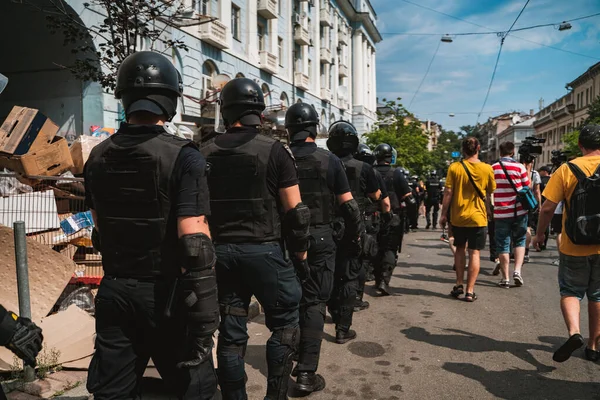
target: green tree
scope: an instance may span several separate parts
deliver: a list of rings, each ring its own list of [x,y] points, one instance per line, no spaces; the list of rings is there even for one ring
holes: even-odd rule
[[[63,36],[64,42],[78,58],[73,65],[63,66],[72,72],[75,77],[83,81],[98,81],[104,89],[114,90],[116,83],[116,71],[126,57],[140,50],[142,45],[150,51],[159,49],[167,55],[171,49],[189,50],[184,42],[178,39],[173,39],[170,33],[172,26],[183,25],[188,20],[187,26],[202,23],[197,20],[189,22],[190,18],[184,17],[186,10],[182,0],[167,1],[161,0],[90,0],[82,5],[93,12],[103,16],[97,24],[85,25],[74,10],[63,5],[63,0],[48,0],[48,9],[39,8],[41,12],[47,12],[46,21],[51,34],[59,34]]]
[[[600,124],[600,96],[599,96],[589,105],[588,110],[588,116],[586,120],[584,121],[583,125],[594,124]]]
[[[441,176],[445,176],[450,162],[456,160],[451,157],[453,152],[461,152],[461,146],[462,136],[453,131],[442,130],[442,132],[439,137],[437,146],[431,153],[431,169],[437,171]]]
[[[579,134],[579,130],[575,130],[564,135],[562,140],[565,145],[563,150],[571,156],[578,157],[583,155],[578,145]]]
[[[399,98],[395,101],[391,101],[383,100],[386,105],[382,112],[378,112],[378,124],[376,129],[369,133],[365,134],[366,142],[369,146],[374,147],[382,143],[387,143],[397,150],[397,159],[396,164],[409,169],[412,174],[423,176],[427,173],[430,165],[431,156],[427,148],[429,140],[424,131],[420,122],[403,106]]]
[[[481,124],[477,124],[475,125],[469,125],[461,126],[460,129],[464,134],[464,136],[471,136],[476,138],[481,141],[482,132],[483,128]]]

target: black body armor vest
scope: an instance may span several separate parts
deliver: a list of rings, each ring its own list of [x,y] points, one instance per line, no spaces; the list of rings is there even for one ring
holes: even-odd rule
[[[218,243],[259,243],[277,241],[281,238],[281,225],[278,210],[278,203],[269,191],[267,185],[267,167],[272,147],[276,141],[263,135],[257,134],[254,138],[238,147],[226,148],[218,146],[214,140],[201,149],[209,165],[208,183],[210,191],[211,216],[209,220],[214,241]]]
[[[381,174],[387,189],[389,195],[391,210],[398,210],[400,207],[400,203],[396,192],[394,186],[394,174],[395,168],[389,165],[376,165],[375,169]]]
[[[174,166],[182,147],[195,145],[191,142],[160,131],[146,133],[118,133],[93,148],[86,166],[86,176],[97,215],[104,270],[107,275],[130,277],[177,276],[179,271],[176,252],[178,239],[176,218],[172,214],[170,194]]]
[[[296,161],[302,202],[308,206],[311,212],[311,226],[318,225],[328,224],[332,222],[334,218],[335,202],[335,196],[328,186],[327,177],[329,167],[330,153],[322,149],[318,148],[312,154],[300,157],[296,157]],[[291,150],[294,151],[293,145]]]
[[[439,202],[441,195],[441,185],[439,180],[437,179],[429,179],[426,184],[426,187],[428,195],[428,202],[430,203],[434,203]]]
[[[364,162],[357,160],[349,156],[351,158],[345,157],[341,159],[345,167],[347,177],[352,195],[357,202],[361,211],[365,214],[369,201],[366,196],[366,184],[363,180],[361,172],[365,164]]]

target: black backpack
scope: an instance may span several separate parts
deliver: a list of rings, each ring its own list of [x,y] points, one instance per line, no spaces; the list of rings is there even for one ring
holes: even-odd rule
[[[600,244],[600,203],[598,200],[600,197],[600,165],[590,177],[587,177],[577,165],[569,162],[568,166],[578,181],[574,191],[569,202],[565,202],[565,211],[567,215],[565,226],[566,233],[572,242],[577,245],[596,245]]]

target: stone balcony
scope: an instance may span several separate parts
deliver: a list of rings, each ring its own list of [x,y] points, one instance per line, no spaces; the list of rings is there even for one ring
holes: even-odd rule
[[[320,19],[320,23],[322,26],[326,26],[333,27],[333,18],[331,6],[327,4],[322,4],[320,8],[320,14],[319,12]]]
[[[275,55],[267,51],[260,51],[259,53],[260,59],[259,63],[259,68],[263,70],[272,74],[277,74],[279,70],[278,57]]]
[[[278,18],[278,0],[258,0],[257,13],[266,19],[274,19]]]
[[[320,61],[323,63],[330,64],[332,60],[332,54],[330,49],[326,47],[321,47],[320,52]]]
[[[294,78],[294,85],[299,88],[303,90],[309,90],[310,86],[310,77],[305,74],[301,72],[296,72]]]
[[[349,75],[349,69],[347,65],[340,63],[338,66],[339,77],[348,77]]]
[[[228,49],[227,32],[227,27],[223,24],[217,20],[215,20],[210,22],[199,25],[199,29],[200,39],[220,49]]]
[[[300,45],[309,45],[311,41],[309,31],[301,25],[297,25],[294,29],[294,42]]]

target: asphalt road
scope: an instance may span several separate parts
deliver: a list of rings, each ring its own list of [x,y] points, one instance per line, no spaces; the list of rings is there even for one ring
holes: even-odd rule
[[[363,400],[430,399],[600,399],[600,366],[584,359],[582,349],[564,364],[552,362],[552,353],[566,338],[567,333],[560,313],[558,287],[556,279],[557,267],[550,264],[557,254],[554,247],[544,252],[531,254],[532,261],[523,268],[524,287],[506,289],[495,286],[498,279],[491,274],[493,267],[486,252],[482,254],[482,269],[476,290],[479,299],[473,303],[457,300],[448,295],[455,281],[450,252],[440,238],[441,231],[421,231],[405,236],[405,246],[392,280],[393,296],[377,297],[371,282],[365,293],[372,307],[356,314],[353,326],[359,338],[344,345],[334,344],[334,327],[328,317],[319,371],[327,381],[326,390],[308,396],[316,400],[352,399]],[[250,340],[246,356],[248,380],[247,388],[250,400],[263,400],[266,378],[265,343],[269,336],[260,316],[249,324]],[[161,395],[160,382],[148,380],[147,385],[152,398],[166,398]],[[582,334],[587,337],[587,315],[584,300],[583,308]],[[290,398],[300,398],[300,394],[290,390]]]

